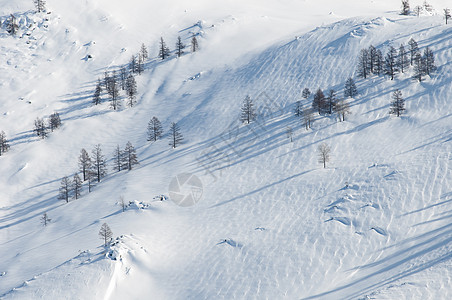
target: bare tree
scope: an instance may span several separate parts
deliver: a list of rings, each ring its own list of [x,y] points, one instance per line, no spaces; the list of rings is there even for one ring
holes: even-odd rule
[[[114,170],[118,171],[119,173],[122,169],[123,163],[123,152],[120,148],[118,144],[114,151],[113,156],[114,167],[113,165]]]
[[[163,39],[163,37],[161,37],[160,42],[159,50],[159,54],[158,56],[163,60],[170,56],[170,51]]]
[[[377,49],[372,45],[370,45],[368,51],[368,68],[370,73],[375,73],[375,69],[377,57]]]
[[[420,53],[416,53],[416,55],[414,59],[414,73],[413,77],[419,81],[420,82],[422,82],[423,76],[425,73],[425,65],[424,60],[421,55]]]
[[[73,178],[72,187],[73,192],[73,196],[76,200],[77,199],[81,196],[82,186],[82,181],[78,174],[76,173]]]
[[[303,108],[301,102],[302,101],[296,101],[294,111],[294,115],[297,117],[301,117],[303,114]]]
[[[356,96],[358,93],[355,82],[354,81],[352,77],[349,77],[345,83],[344,90],[344,97],[348,98],[348,97],[352,98]]]
[[[375,74],[379,76],[383,73],[384,62],[383,55],[380,49],[377,49],[375,61],[374,74]]]
[[[90,194],[94,185],[95,179],[95,174],[91,171],[93,170],[88,170],[86,179],[88,182],[88,191]]]
[[[133,167],[134,166],[139,164],[137,157],[135,148],[133,146],[130,141],[128,142],[127,142],[126,146],[123,152],[123,155],[126,168],[130,171]]]
[[[69,201],[70,195],[72,191],[72,188],[70,180],[66,176],[62,178],[59,190],[59,199],[64,200],[65,200],[67,204]]]
[[[414,12],[415,12],[417,17],[419,17],[423,9],[423,7],[419,5],[417,5],[416,7],[415,5]]]
[[[290,126],[286,128],[286,134],[288,138],[289,140],[290,138],[290,142],[293,142],[293,137],[294,133],[292,127],[291,128]]]
[[[103,223],[103,224],[100,229],[99,233],[98,233],[100,237],[104,242],[104,246],[107,246],[108,242],[112,239],[113,233],[110,228],[107,224],[108,223]]]
[[[0,156],[9,150],[10,146],[9,147],[9,143],[6,137],[6,133],[3,131],[1,131],[0,134]]]
[[[192,52],[196,52],[199,48],[198,42],[196,38],[196,36],[193,36],[191,40],[191,48]]]
[[[34,123],[35,126],[34,129],[35,134],[39,137],[43,139],[47,137],[47,128],[45,124],[44,119],[37,117]]]
[[[136,104],[137,86],[136,81],[133,75],[131,74],[127,77],[126,82],[126,91],[128,98],[128,106],[133,107],[135,103]]]
[[[144,64],[145,60],[141,53],[138,54],[138,59],[136,67],[137,67],[137,70],[136,70],[139,75],[141,75],[141,74],[144,70]]]
[[[184,50],[186,46],[184,45],[180,36],[178,36],[176,44],[176,51],[177,57],[179,57],[184,53],[183,49]]]
[[[409,45],[410,63],[410,65],[413,65],[415,60],[416,54],[420,53],[419,52],[418,43],[412,38],[411,38],[408,43]]]
[[[404,104],[404,100],[402,96],[402,92],[398,89],[393,92],[391,105],[389,114],[394,114],[398,117],[405,111]]]
[[[119,199],[119,204],[121,205],[122,211],[123,213],[126,210],[127,206],[127,204],[125,200],[124,201],[124,197],[122,194]]]
[[[47,225],[51,220],[48,216],[46,212],[45,212],[41,218],[40,217],[41,223],[44,225],[42,226],[47,226]]]
[[[328,96],[326,98],[326,106],[328,114],[330,114],[331,115],[335,109],[335,107],[337,100],[336,92],[334,89],[330,89],[328,92]]]
[[[399,48],[399,51],[397,59],[397,67],[401,72],[402,73],[409,67],[410,63],[409,59],[408,58],[408,53],[405,49],[405,48],[402,43]]]
[[[58,112],[54,112],[54,113],[50,115],[49,123],[49,127],[52,132],[56,129],[60,127],[61,125],[61,120],[59,115]]]
[[[171,124],[169,136],[170,141],[169,145],[173,148],[176,148],[178,145],[182,143],[183,137],[181,133],[180,132],[180,127],[174,122],[171,123]]]
[[[448,24],[448,20],[451,18],[452,18],[450,11],[450,9],[449,8],[445,8],[444,10],[444,14],[446,25]]]
[[[135,55],[132,55],[130,60],[129,63],[129,73],[136,73],[137,71],[137,59]]]
[[[256,116],[256,114],[253,102],[249,96],[246,96],[243,102],[241,110],[241,121],[247,123],[247,124],[251,123],[251,121],[255,120]]]
[[[337,101],[336,104],[335,110],[338,115],[339,121],[345,121],[345,116],[351,113],[348,101],[345,99],[343,100]]]
[[[121,89],[124,90],[126,89],[126,81],[129,73],[126,67],[124,66],[120,68],[120,71],[119,76]]]
[[[140,49],[140,54],[144,61],[145,60],[148,58],[148,52],[147,48],[143,42]]]
[[[107,165],[104,156],[102,153],[101,146],[99,143],[98,145],[96,145],[92,152],[92,171],[96,177],[98,183],[107,173],[107,169],[106,171]]]
[[[368,59],[369,61],[369,53],[367,49],[362,49],[360,52],[358,59],[357,71],[357,75],[362,78],[366,79],[367,77],[370,73]]]
[[[401,15],[409,15],[410,11],[410,7],[409,2],[408,0],[402,0],[402,6]]]
[[[110,107],[114,109],[112,110],[117,110],[121,105],[120,106],[119,95],[119,90],[116,76],[114,72],[113,71],[113,75],[109,78],[107,85],[107,91],[110,96]]]
[[[303,109],[303,121],[305,125],[307,131],[311,127],[313,120],[313,112],[311,108],[307,108]]]
[[[105,71],[104,74],[103,84],[106,91],[107,90],[108,92],[110,77],[108,71]]]
[[[314,95],[313,101],[312,104],[312,108],[318,112],[320,114],[325,111],[326,107],[326,99],[324,94],[320,87]]]
[[[83,181],[86,181],[88,178],[88,174],[91,168],[92,164],[91,159],[89,156],[88,152],[83,148],[79,157],[79,168],[83,175]]]
[[[397,71],[398,71],[396,62],[397,56],[397,50],[392,46],[391,46],[386,56],[385,61],[385,74],[391,77],[391,80],[394,80],[394,77]]]
[[[429,4],[426,0],[424,0],[423,6],[425,11],[430,12],[428,13],[432,13],[433,11],[433,6]]]
[[[102,101],[101,97],[102,89],[102,84],[100,80],[99,78],[95,88],[92,99],[93,104],[96,105],[100,104]]]
[[[330,161],[330,154],[331,150],[329,146],[325,143],[322,143],[318,148],[319,159],[319,163],[322,163],[324,168],[326,168],[326,163]]]
[[[437,69],[435,62],[433,51],[428,47],[426,47],[424,51],[423,59],[424,61],[424,71],[426,75],[431,75],[431,73]]]
[[[304,88],[302,92],[302,97],[305,99],[309,98],[311,94],[311,90],[310,92],[309,88]]]
[[[162,137],[163,131],[161,123],[158,118],[154,116],[150,121],[149,120],[147,131],[148,129],[148,141],[156,141]]]
[[[41,12],[45,11],[45,6],[46,2],[43,0],[34,0],[34,2],[37,12]]]

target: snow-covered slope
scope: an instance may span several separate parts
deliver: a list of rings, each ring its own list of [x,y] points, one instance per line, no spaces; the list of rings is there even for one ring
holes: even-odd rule
[[[160,5],[138,1],[121,2],[100,0],[77,3],[47,0],[50,14],[33,14],[31,1],[0,1],[2,21],[15,12],[23,24],[17,38],[0,31],[0,54],[6,63],[0,66],[0,130],[4,130],[11,141],[11,150],[0,158],[0,297],[8,299],[64,298],[97,299],[233,299],[288,299],[411,298],[424,299],[451,298],[451,260],[451,116],[447,98],[451,93],[452,28],[439,16],[399,17],[394,1],[350,1],[349,7],[335,1],[254,1],[240,2],[176,1]],[[334,117],[317,116],[312,129],[307,132],[292,112],[295,101],[301,99],[302,88],[337,89],[342,97],[344,81],[353,76],[359,51],[371,44],[384,51],[391,45],[406,44],[411,37],[418,41],[422,51],[427,46],[434,50],[438,70],[421,84],[413,80],[409,73],[392,80],[377,76],[357,81],[360,94],[351,103],[351,113],[346,122],[337,122]],[[137,77],[139,94],[137,106],[112,112],[107,103],[93,107],[90,100],[98,77],[125,64],[139,48],[145,42],[151,53],[144,73]],[[78,172],[77,161],[81,148],[91,149],[99,143],[109,160],[109,175],[88,194],[86,186],[82,198],[66,203],[57,199],[61,178]],[[169,201],[159,201],[157,195],[167,195],[170,181],[180,173],[194,173],[203,181],[202,201],[185,209]],[[183,146],[170,150],[166,137],[154,143],[146,142],[146,126],[151,116],[158,116],[167,132],[171,121],[180,124],[185,140]],[[171,48],[179,34],[187,44],[193,34],[199,34],[201,51],[161,62],[156,58],[158,41],[162,35]],[[136,147],[140,165],[132,171],[112,172],[111,154],[118,143],[122,148],[128,140]],[[32,132],[34,118],[47,116],[55,111],[59,111],[64,125],[41,141]],[[245,96],[250,94],[261,114],[257,121],[246,126],[239,123],[240,107]],[[400,88],[406,101],[407,113],[399,119],[388,114],[391,93]],[[332,158],[326,170],[317,162],[317,147],[324,142],[332,148]],[[116,242],[105,249],[97,234],[104,221],[112,228]],[[123,213],[118,201],[121,195],[133,204]],[[53,221],[43,228],[39,219],[45,211]],[[289,126],[295,130],[293,143],[285,136]],[[446,1],[430,1],[440,12]]]

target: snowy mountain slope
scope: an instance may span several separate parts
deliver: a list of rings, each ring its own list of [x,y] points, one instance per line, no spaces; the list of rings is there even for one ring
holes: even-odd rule
[[[112,113],[106,106],[92,108],[89,104],[94,82],[108,64],[112,68],[128,60],[131,52],[116,57],[122,48],[132,44],[138,48],[141,39],[120,35],[117,47],[98,47],[103,40],[97,33],[85,41],[95,41],[99,51],[89,63],[81,60],[89,52],[82,48],[56,58],[31,72],[39,83],[61,81],[54,91],[32,83],[37,95],[29,109],[16,99],[30,88],[18,92],[11,84],[6,90],[11,99],[1,106],[7,114],[1,123],[11,137],[13,149],[2,159],[2,185],[1,246],[0,293],[6,298],[34,298],[51,295],[58,298],[136,298],[149,297],[173,299],[200,298],[351,298],[366,295],[377,297],[445,298],[449,297],[450,263],[448,254],[450,246],[450,116],[446,99],[450,92],[450,28],[444,26],[440,17],[407,18],[388,13],[385,17],[355,18],[323,26],[307,33],[297,32],[298,39],[288,38],[260,52],[254,53],[284,29],[276,28],[271,37],[258,37],[250,54],[237,39],[237,53],[229,56],[219,41],[228,40],[248,21],[255,27],[238,36],[246,38],[266,29],[244,9],[243,19],[237,26],[233,17],[223,20],[212,13],[213,21],[193,27],[204,32],[202,52],[161,63],[152,58],[145,73],[139,79],[140,100],[137,107]],[[412,37],[434,50],[439,68],[434,78],[419,84],[406,75],[394,81],[375,77],[359,82],[360,95],[352,104],[352,113],[347,122],[338,123],[332,118],[319,118],[308,132],[291,115],[292,105],[304,87],[341,88],[346,78],[353,74],[357,51],[372,44],[383,49],[391,42],[396,46]],[[110,175],[90,194],[67,205],[56,199],[60,178],[76,171],[76,162],[80,149],[100,142],[109,157],[117,143],[124,145],[128,139],[138,148],[140,167],[133,171]],[[194,207],[182,209],[170,202],[158,202],[152,197],[165,193],[172,178],[180,172],[196,172],[204,184],[204,199]],[[152,144],[146,141],[146,124],[152,115],[159,116],[166,128],[173,119],[180,122],[186,142],[181,148],[170,150],[165,139]],[[56,110],[62,111],[63,127],[44,141],[35,140],[30,131],[33,119]],[[96,232],[103,222],[108,222],[116,236],[125,235],[114,248],[121,256],[121,261],[106,261]],[[241,101],[248,93],[266,113],[257,123],[236,128]],[[390,93],[400,87],[407,100],[407,115],[399,119],[388,116]],[[333,159],[328,169],[323,170],[317,162],[316,148],[322,141],[332,145]],[[94,15],[108,15],[118,27],[107,25],[101,29],[115,32],[131,18],[112,10],[108,14],[103,10]],[[117,203],[119,196],[152,204],[143,210],[130,209],[123,213]],[[47,228],[39,227],[39,218],[45,210],[53,220]],[[293,144],[285,137],[287,125],[296,129]],[[64,41],[60,26],[49,26],[55,30],[55,41]],[[61,65],[59,73],[48,79],[45,72]],[[68,15],[72,8],[62,4],[51,4]],[[69,23],[77,29],[84,23],[73,16]],[[183,30],[202,18],[188,18]],[[15,75],[23,78],[24,63]],[[44,35],[41,46],[53,40]],[[49,52],[45,51],[38,61],[44,62]],[[18,119],[29,119],[28,123],[11,122]],[[156,30],[152,39],[156,41],[161,34]],[[286,10],[275,14],[294,16]],[[65,76],[66,65],[74,71]],[[301,22],[290,28],[308,26]],[[70,49],[71,38],[64,46]]]

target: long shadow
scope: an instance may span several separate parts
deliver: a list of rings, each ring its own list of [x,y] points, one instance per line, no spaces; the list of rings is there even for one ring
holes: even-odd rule
[[[450,193],[446,193],[441,196],[440,199],[451,197],[451,199],[444,200],[444,201],[433,204],[422,208],[411,211],[401,215],[401,216],[405,216],[423,211],[439,206],[444,205],[450,203],[452,203],[452,192],[448,192]]]
[[[87,225],[78,229],[55,238],[47,242],[34,247],[28,249],[20,253],[22,254],[35,250],[43,246],[48,245],[59,240],[72,235],[85,229],[91,226],[96,225],[96,221],[94,221]]]
[[[42,183],[26,188],[24,191],[31,190],[35,188],[50,184],[61,181],[62,179],[63,178],[60,178],[52,180]],[[14,208],[18,208],[24,206],[30,202],[30,200],[28,199],[7,207],[5,207],[0,210],[8,210]],[[43,197],[44,195],[45,194],[41,194],[40,197]],[[45,195],[50,194],[51,194],[51,192],[49,192]],[[23,211],[22,212],[23,214]]]
[[[203,165],[203,168],[208,167],[211,165],[217,166],[219,162],[226,163],[226,165],[215,170],[217,170],[233,166],[242,162],[273,150],[289,143],[288,138],[283,138],[286,134],[285,129],[288,125],[292,125],[298,121],[290,117],[286,117],[272,122],[265,127],[253,129],[251,126],[239,128],[238,133],[233,133],[231,139],[238,138],[229,142],[225,139],[220,138],[214,146],[212,151],[203,153],[203,156],[197,159],[197,163]],[[228,132],[224,135],[228,136]]]
[[[387,256],[373,263],[355,268],[358,272],[357,278],[350,283],[333,289],[329,291],[304,298],[302,299],[320,299],[326,297],[331,297],[352,298],[364,295],[388,284],[404,278],[441,263],[452,259],[452,252],[443,250],[448,248],[452,242],[452,223],[423,234],[413,239],[429,238],[411,247],[404,247],[404,243],[400,243],[401,249],[395,253]],[[359,276],[359,272],[368,269],[374,269],[370,273]],[[430,258],[421,260],[421,263],[417,263],[420,257],[427,256]],[[389,277],[384,274],[392,271],[396,273]],[[403,269],[404,266],[409,266],[405,270],[397,271],[397,269]]]
[[[444,133],[438,135],[429,139],[432,141],[423,144],[419,146],[413,148],[401,153],[400,153],[395,156],[401,155],[418,150],[437,143],[449,141],[451,136],[450,132],[452,132],[452,129]],[[442,136],[445,135],[447,136]]]
[[[419,223],[413,226],[414,227],[423,225],[433,223],[440,221],[446,220],[452,218],[452,214],[447,214],[449,215],[445,215],[441,217],[433,219]]]
[[[217,165],[216,157],[223,157],[228,156],[229,161],[236,161],[226,166],[228,167],[271,150],[288,142],[278,143],[274,143],[276,139],[287,133],[277,131],[282,128],[297,122],[294,118],[284,116],[275,118],[264,119],[259,122],[254,123],[244,126],[238,123],[230,127],[218,135],[190,146],[172,152],[163,159],[158,157],[158,153],[144,159],[149,161],[146,165],[154,163],[162,165],[175,159],[194,153],[199,153],[199,155],[191,165],[198,165],[200,169],[205,169],[207,165]],[[262,136],[270,136],[266,138],[262,141]],[[270,144],[275,144],[271,147],[266,146]],[[155,159],[150,161],[151,157]],[[276,134],[271,133],[276,132]]]
[[[8,206],[4,209],[8,210],[14,207],[15,208],[24,206],[28,204],[29,204],[30,200],[28,199],[26,199],[22,201],[14,204],[10,206]],[[51,194],[51,192],[47,192],[46,194],[42,194],[38,196],[33,198],[33,199],[37,199],[42,198],[46,195]]]
[[[319,144],[323,142],[339,136],[345,135],[363,130],[375,125],[382,123],[388,119],[390,117],[386,116],[364,124],[359,125],[354,128],[341,132],[335,134],[318,140],[314,142],[304,145],[285,154],[283,155],[288,155],[293,152],[297,152],[317,144]]]
[[[57,178],[59,179],[50,180],[46,182],[41,183],[27,188],[26,190],[31,190],[35,188],[43,186],[57,182],[61,181],[62,178]]]
[[[272,187],[301,176],[309,173],[315,170],[316,169],[313,169],[305,171],[295,174],[284,179],[274,182],[270,184],[257,189],[242,195],[237,196],[233,198],[219,203],[211,206],[208,208],[213,208],[221,206],[252,195]]]
[[[14,146],[27,143],[32,141],[35,140],[40,140],[33,131],[34,130],[26,130],[28,131],[21,132],[17,134],[14,138],[10,139],[11,145]]]
[[[426,123],[420,126],[421,127],[429,126],[430,125],[440,121],[447,118],[452,117],[452,113],[450,113],[437,119]]]
[[[4,225],[0,226],[0,230],[22,223],[31,219],[36,218],[46,212],[51,211],[64,204],[54,206],[49,208],[50,204],[55,204],[55,197],[51,197],[43,201],[38,202],[27,207],[16,211],[3,217],[0,221],[2,223],[19,218],[22,216],[27,215],[27,217],[23,217],[11,223]],[[31,212],[35,212],[31,214]],[[43,208],[40,210],[38,209]]]
[[[202,26],[198,23],[197,23],[193,25],[180,30],[179,29],[179,33],[190,30],[195,28],[199,28],[202,29]]]

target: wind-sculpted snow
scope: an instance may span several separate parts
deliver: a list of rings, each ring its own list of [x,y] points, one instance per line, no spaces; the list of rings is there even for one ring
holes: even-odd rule
[[[275,4],[263,1],[213,3],[202,1],[169,3],[154,11],[151,3],[132,0],[133,8],[122,4],[102,6],[112,1],[49,2],[49,13],[35,14],[28,2],[0,0],[0,18],[3,22],[15,10],[24,27],[16,38],[0,31],[0,57],[7,63],[0,66],[0,131],[5,129],[12,148],[0,158],[0,298],[10,299],[144,299],[353,299],[374,298],[447,299],[452,297],[450,248],[452,235],[451,118],[452,30],[439,15],[399,16],[392,1],[352,1],[356,8],[345,8],[336,1],[287,1]],[[421,83],[412,78],[412,68],[392,81],[380,75],[362,79],[355,77],[356,59],[360,50],[372,45],[386,53],[387,47],[405,44],[414,37],[422,52],[427,46],[433,50],[438,69]],[[150,51],[143,74],[137,77],[138,95],[135,107],[124,106],[113,112],[104,93],[100,106],[91,104],[97,79],[126,65],[144,42]],[[349,100],[351,112],[342,123],[333,116],[315,114],[311,130],[292,114],[297,100],[309,108],[313,98],[302,99],[301,90],[334,89],[342,99],[344,82],[354,76],[360,94]],[[86,183],[79,199],[66,202],[57,199],[61,178],[78,172],[77,160],[83,147],[89,152],[100,143],[108,164],[108,175],[88,193]],[[183,174],[194,175],[202,182],[201,198],[182,208],[171,200],[171,182]],[[177,35],[189,46],[191,36],[196,35],[201,49],[161,61],[156,54],[161,35],[173,50]],[[130,141],[136,147],[139,163],[132,171],[113,171],[112,151]],[[43,140],[35,136],[32,130],[35,117],[46,117],[57,110],[61,114],[62,126]],[[240,107],[247,94],[254,100],[259,117],[248,125],[240,123]],[[399,118],[388,114],[393,90],[400,89],[406,101],[406,113]],[[162,140],[147,142],[147,124],[154,115],[160,119],[165,130]],[[167,132],[171,122],[177,122],[185,139],[175,150],[168,147]],[[331,149],[331,159],[324,168],[318,161],[317,147],[325,142]],[[113,230],[113,240],[105,248],[97,233],[104,222]],[[44,228],[39,221],[45,212],[51,220]],[[177,190],[181,197],[194,190],[189,188]],[[434,6],[447,4],[436,0]]]

